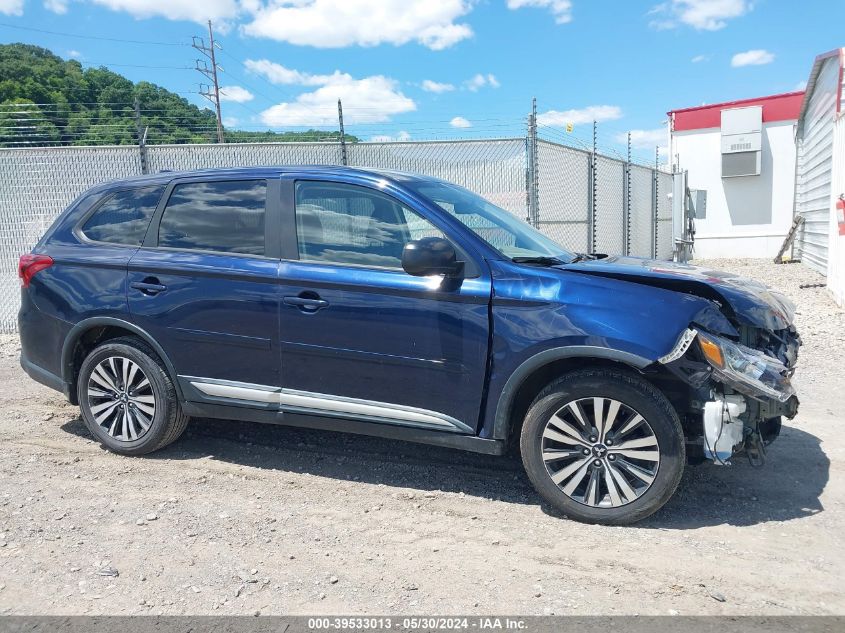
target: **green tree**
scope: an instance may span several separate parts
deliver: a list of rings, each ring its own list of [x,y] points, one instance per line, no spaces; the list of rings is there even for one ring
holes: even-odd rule
[[[152,83],[141,81],[136,84],[104,67],[85,69],[77,60],[64,60],[45,48],[17,43],[0,46],[0,147],[69,144],[133,144],[138,142],[133,100],[138,99],[142,112],[141,123],[148,128],[148,143],[199,143],[216,141],[216,116],[210,109],[197,107],[184,98]],[[304,132],[243,131],[226,129],[226,142],[337,141],[340,133],[334,131],[309,130]],[[347,142],[358,142],[357,137],[346,135]]]

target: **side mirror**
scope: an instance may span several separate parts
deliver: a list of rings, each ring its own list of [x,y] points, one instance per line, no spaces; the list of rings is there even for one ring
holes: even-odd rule
[[[402,268],[409,274],[415,276],[445,275],[451,277],[459,275],[463,272],[463,262],[457,261],[456,252],[453,246],[448,240],[437,237],[428,237],[412,241],[405,245],[402,255]]]

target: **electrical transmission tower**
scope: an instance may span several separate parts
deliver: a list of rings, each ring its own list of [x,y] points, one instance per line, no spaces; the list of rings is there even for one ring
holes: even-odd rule
[[[215,49],[221,46],[215,43],[212,27],[212,22],[208,20],[209,46],[206,46],[203,38],[196,36],[192,37],[192,45],[210,60],[211,66],[204,60],[197,59],[195,69],[204,75],[211,81],[211,85],[201,83],[199,93],[207,99],[215,106],[216,114],[217,137],[218,143],[224,143],[218,76],[218,67],[216,63]]]

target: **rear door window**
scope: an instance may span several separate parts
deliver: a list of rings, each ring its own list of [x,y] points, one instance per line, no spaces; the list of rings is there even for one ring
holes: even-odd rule
[[[137,246],[142,243],[151,219],[164,190],[164,186],[153,186],[117,192],[108,197],[87,220],[81,230],[85,237],[93,241]]]
[[[160,247],[253,255],[265,255],[266,180],[228,181],[195,182],[176,185],[171,194],[160,221],[158,243]]]

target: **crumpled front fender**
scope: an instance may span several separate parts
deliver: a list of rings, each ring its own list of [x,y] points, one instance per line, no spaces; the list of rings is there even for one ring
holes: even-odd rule
[[[736,331],[713,301],[690,294],[609,278],[552,269],[532,268],[497,262],[491,266],[494,277],[494,294],[492,304],[492,337],[489,393],[481,430],[482,437],[499,437],[510,422],[510,408],[521,383],[543,365],[568,356],[609,359],[641,370],[671,351],[681,333],[691,325],[723,335],[736,336]]]

